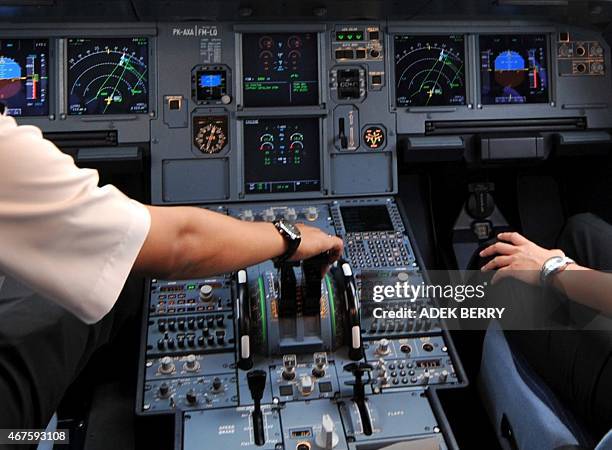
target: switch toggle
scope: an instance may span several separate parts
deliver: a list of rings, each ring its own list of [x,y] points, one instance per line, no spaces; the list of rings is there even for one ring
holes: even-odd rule
[[[339,437],[335,430],[335,426],[333,420],[329,414],[325,414],[322,418],[321,430],[316,434],[315,438],[315,442],[317,446],[321,449],[326,450],[332,450],[338,445],[339,441]]]

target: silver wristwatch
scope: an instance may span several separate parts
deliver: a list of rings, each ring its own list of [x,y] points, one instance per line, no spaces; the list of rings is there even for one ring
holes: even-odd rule
[[[563,256],[554,256],[545,261],[540,271],[540,279],[541,285],[546,286],[550,284],[553,275],[563,271],[568,265],[576,263],[570,258]]]

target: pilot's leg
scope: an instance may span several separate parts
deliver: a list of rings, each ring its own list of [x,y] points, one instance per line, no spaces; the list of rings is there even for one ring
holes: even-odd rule
[[[99,322],[88,326],[55,304],[36,296],[0,302],[0,398],[2,402],[0,409],[0,428],[25,428],[44,429],[57,407],[68,387],[83,368],[95,350],[111,340],[128,318],[137,313],[141,303],[140,296],[123,295],[133,289],[131,280],[128,284],[132,289],[125,289],[112,311]]]
[[[594,214],[588,213],[584,213],[570,217],[558,240],[558,246],[570,257],[580,264],[593,269],[608,271],[612,270],[612,226]]]
[[[612,427],[612,354],[612,330],[604,331],[553,330],[541,332],[522,332],[506,333],[514,348],[522,353],[531,366],[556,393],[566,406],[577,414],[596,437],[600,437]],[[612,270],[612,225],[591,214],[579,214],[569,219],[558,241],[558,247],[581,265],[600,270]],[[574,320],[580,310],[581,315],[585,314],[587,308],[565,300],[570,311],[569,319]]]

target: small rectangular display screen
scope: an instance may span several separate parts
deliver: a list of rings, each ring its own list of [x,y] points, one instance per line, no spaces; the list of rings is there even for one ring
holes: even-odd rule
[[[244,121],[245,192],[250,194],[267,193],[287,193],[313,191],[320,190],[320,159],[319,118],[293,118],[289,119],[275,118],[269,119],[250,119]]]
[[[0,99],[7,107],[7,114],[13,116],[40,116],[49,114],[48,94],[49,96],[49,41],[44,39],[0,39]]]
[[[199,102],[219,101],[228,92],[227,85],[227,72],[224,70],[198,70],[195,75],[197,80],[196,91],[196,100]]]
[[[529,35],[483,35],[479,36],[480,48],[481,97],[481,104],[522,104],[545,103],[549,102],[548,48],[546,35]]]
[[[147,113],[149,105],[148,39],[144,37],[135,38],[69,38],[67,44],[68,71],[67,75],[68,87],[68,109],[70,115],[101,115]]]
[[[249,33],[242,36],[243,78],[243,106],[254,107],[303,106],[319,104],[318,42],[316,33]]]
[[[350,233],[363,232],[374,232],[393,231],[394,229],[387,207],[384,205],[375,205],[371,206],[341,206],[341,212],[342,218],[346,232]]]

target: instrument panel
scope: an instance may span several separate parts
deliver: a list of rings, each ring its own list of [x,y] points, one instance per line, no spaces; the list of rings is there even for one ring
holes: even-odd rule
[[[422,23],[351,21],[344,23],[319,22],[290,27],[282,24],[180,23],[139,24],[89,36],[82,27],[66,32],[11,30],[0,34],[0,97],[9,104],[9,113],[51,132],[111,131],[119,144],[149,143],[151,148],[151,197],[155,204],[235,202],[392,194],[398,191],[397,162],[407,149],[424,150],[409,154],[422,159],[449,146],[468,151],[462,130],[451,131],[455,124],[487,133],[489,121],[527,120],[566,130],[568,121],[572,121],[571,132],[605,128],[612,124],[612,102],[609,48],[600,33],[564,25],[460,23],[447,26]],[[273,138],[258,133],[257,127],[271,129]],[[442,140],[429,134],[451,135]]]

